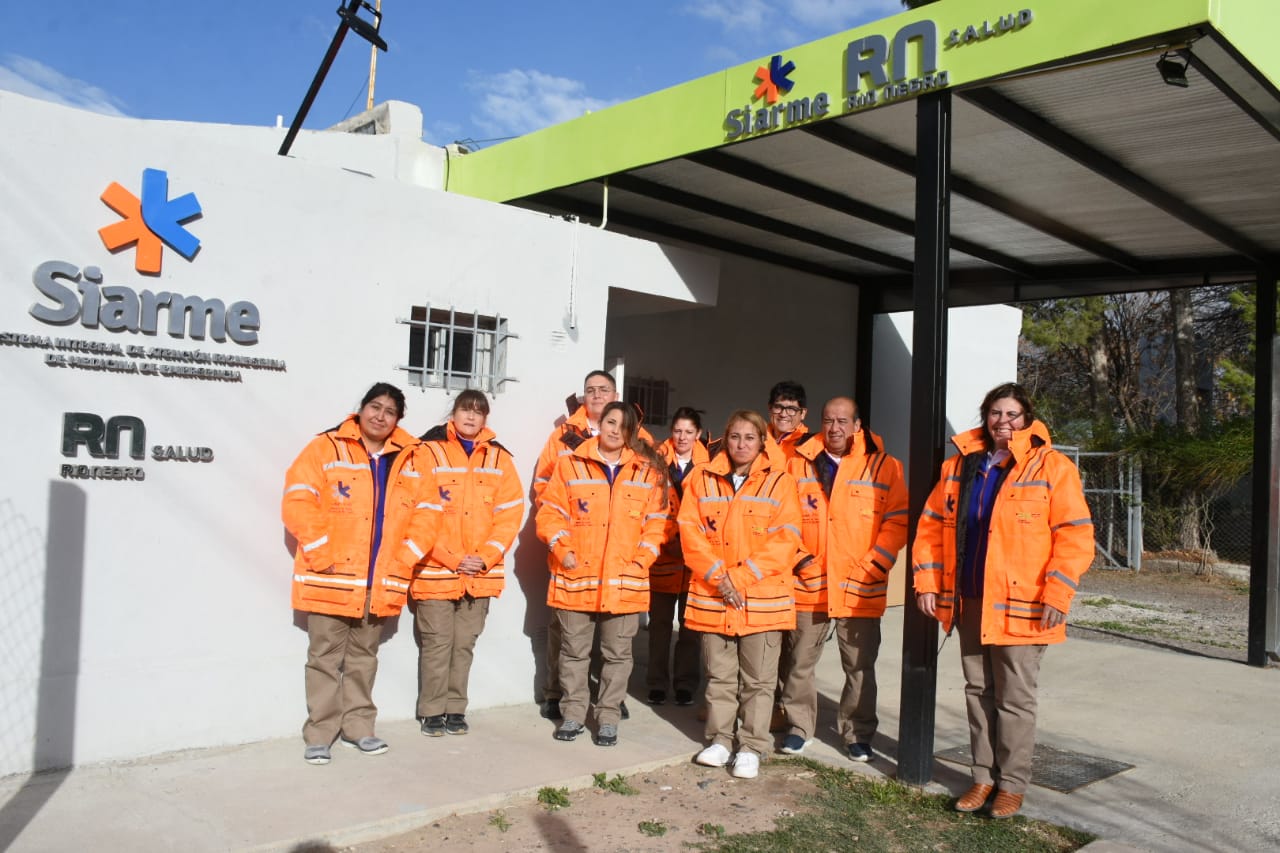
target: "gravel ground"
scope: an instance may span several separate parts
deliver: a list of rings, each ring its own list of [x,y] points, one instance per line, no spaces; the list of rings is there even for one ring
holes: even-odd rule
[[[1226,566],[1200,572],[1197,564],[1172,560],[1147,559],[1142,571],[1095,569],[1085,574],[1069,615],[1069,631],[1072,637],[1145,646],[1242,662],[1247,659],[1248,583],[1239,578],[1240,570]]]

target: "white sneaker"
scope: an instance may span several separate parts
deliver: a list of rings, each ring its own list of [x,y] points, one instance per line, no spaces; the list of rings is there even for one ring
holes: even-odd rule
[[[713,767],[723,767],[728,764],[730,757],[730,751],[723,745],[718,743],[714,743],[701,751],[695,758],[695,762],[701,765]]]
[[[736,778],[750,779],[758,776],[760,760],[758,755],[748,749],[739,752],[735,758],[731,774]]]

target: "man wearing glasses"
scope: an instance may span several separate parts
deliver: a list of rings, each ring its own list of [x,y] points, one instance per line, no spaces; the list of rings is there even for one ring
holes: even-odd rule
[[[806,393],[802,384],[789,380],[784,380],[774,385],[770,392],[768,405],[770,418],[769,433],[789,460],[794,456],[796,445],[808,435],[808,430],[804,422],[807,413],[806,402]]]
[[[606,405],[619,399],[616,382],[611,374],[602,370],[593,370],[585,377],[581,404],[567,419],[553,429],[538,459],[533,480],[533,513],[536,514],[540,501],[560,456],[572,454],[575,448],[584,441],[599,434],[600,417]],[[558,720],[562,718],[559,706],[561,694],[559,669],[561,640],[560,626],[557,619],[552,618],[548,625],[546,646],[547,676],[544,687],[541,714],[544,718]],[[637,432],[637,437],[653,444],[652,435],[640,425]],[[625,720],[629,715],[623,702],[622,715]]]

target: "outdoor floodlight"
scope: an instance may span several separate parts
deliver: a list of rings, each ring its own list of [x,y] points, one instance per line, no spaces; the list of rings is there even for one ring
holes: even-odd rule
[[[1157,67],[1164,82],[1169,85],[1184,88],[1188,88],[1187,70],[1189,66],[1189,59],[1184,57],[1183,62],[1179,63],[1175,57],[1179,55],[1178,53],[1163,53],[1157,63]]]

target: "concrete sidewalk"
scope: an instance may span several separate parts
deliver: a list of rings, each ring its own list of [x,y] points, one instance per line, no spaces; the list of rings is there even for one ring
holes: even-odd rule
[[[611,749],[597,748],[586,737],[568,745],[552,739],[553,724],[539,718],[534,704],[471,712],[472,733],[465,737],[424,738],[412,721],[382,723],[378,732],[393,745],[384,756],[366,757],[335,745],[333,763],[319,768],[303,763],[300,738],[171,754],[143,760],[0,780],[0,849],[19,851],[116,850],[144,851],[289,850],[306,841],[344,845],[407,831],[454,812],[484,810],[511,796],[547,785],[583,787],[595,772],[626,773],[690,759],[700,746],[700,729],[691,708],[645,706],[637,688],[629,702],[633,718],[620,726],[621,744]],[[1024,814],[1090,831],[1106,841],[1096,849],[1117,849],[1115,843],[1149,851],[1280,850],[1280,672],[1192,656],[1074,639],[1049,650],[1041,673],[1040,743],[1133,764],[1134,768],[1066,795],[1032,785]],[[864,773],[895,774],[902,611],[894,607],[884,619],[884,645],[879,667],[881,731],[874,746],[881,755],[868,767],[845,760],[838,737],[827,727],[843,682],[836,648],[827,649],[818,670],[824,727],[805,755]],[[957,644],[953,636],[941,650],[935,749],[968,744]],[[959,793],[968,783],[967,769],[937,761],[934,789]]]

